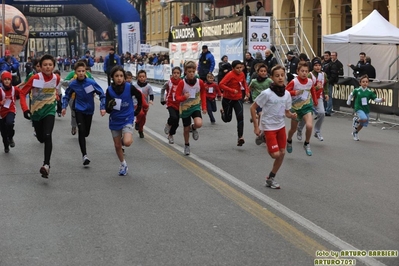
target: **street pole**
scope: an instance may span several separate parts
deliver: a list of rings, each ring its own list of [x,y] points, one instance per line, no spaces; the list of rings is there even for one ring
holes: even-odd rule
[[[2,0],[2,54],[0,55],[4,56],[5,52],[5,0]]]
[[[243,0],[243,26],[242,30],[243,34],[243,62],[245,62],[245,55],[246,51],[245,47],[246,41],[246,30],[247,32],[246,23],[246,0]],[[250,13],[249,15],[251,15]]]

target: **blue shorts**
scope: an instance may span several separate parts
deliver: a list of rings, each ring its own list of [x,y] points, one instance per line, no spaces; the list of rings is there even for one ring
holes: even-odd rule
[[[359,122],[361,126],[366,127],[367,127],[367,126],[369,122],[369,114],[366,114],[363,110],[359,110],[357,111],[356,112],[356,113],[359,118]],[[365,122],[362,122],[362,120],[365,120]]]

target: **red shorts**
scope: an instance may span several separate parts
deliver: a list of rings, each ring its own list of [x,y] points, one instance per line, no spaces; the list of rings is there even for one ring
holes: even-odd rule
[[[264,131],[266,141],[266,145],[269,153],[272,153],[277,152],[286,148],[286,131],[284,126],[283,128],[282,128],[278,130],[268,131]]]

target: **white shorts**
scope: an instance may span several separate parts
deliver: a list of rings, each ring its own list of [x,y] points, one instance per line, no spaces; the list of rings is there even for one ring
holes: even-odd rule
[[[122,137],[123,134],[128,133],[132,134],[133,136],[133,124],[127,124],[120,130],[111,130],[112,136],[113,138],[118,137]]]

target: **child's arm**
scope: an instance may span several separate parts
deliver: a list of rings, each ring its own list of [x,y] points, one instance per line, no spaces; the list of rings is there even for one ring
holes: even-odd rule
[[[291,96],[295,96],[297,95],[297,91],[295,90],[294,89],[294,80],[291,81],[287,84],[286,89],[290,94]]]
[[[201,80],[199,80],[200,86],[200,90],[201,106],[202,106],[201,108],[203,113],[205,114],[207,113],[207,109],[206,96],[207,90],[206,90],[204,82]]]
[[[92,84],[95,90],[95,94],[96,92],[99,96],[100,102],[100,112],[101,116],[104,116],[106,112],[105,109],[105,102],[106,98],[103,90],[98,84],[97,82],[93,82],[93,84]]]
[[[235,89],[231,89],[229,85],[229,82],[231,78],[232,72],[228,72],[230,73],[227,73],[225,77],[221,80],[219,84],[219,88],[225,92],[230,93],[228,92],[233,93],[235,92]]]
[[[113,111],[113,107],[117,104],[116,103],[115,99],[111,98],[111,95],[110,97],[109,93],[107,89],[106,96],[105,104],[106,106],[106,111],[107,113],[111,113]]]
[[[26,102],[26,94],[27,96],[30,92],[33,86],[33,80],[36,79],[37,75],[33,75],[27,82],[20,92],[20,102],[21,108],[24,113],[24,117],[27,119],[30,119],[30,111],[28,106]]]
[[[68,107],[68,104],[70,100],[71,96],[73,92],[73,89],[69,86],[68,86],[65,92],[65,94],[63,98],[62,99],[62,110],[61,112],[62,116],[65,116],[67,107]]]
[[[150,99],[149,104],[151,104],[152,106],[154,99],[154,93],[152,88],[149,84],[148,87],[149,85],[148,90],[149,97]]]
[[[134,115],[137,116],[140,112],[142,108],[143,105],[142,94],[135,86],[131,85],[131,95],[132,97],[135,96],[137,101],[137,106],[134,112]]]
[[[217,96],[217,97],[221,97],[221,92],[218,84],[215,82],[214,84],[215,88],[215,92]]]
[[[253,102],[253,103],[250,108],[250,110],[252,121],[257,121],[257,119],[258,119],[256,115],[257,111],[256,111],[259,106],[256,102]],[[259,136],[261,132],[260,131],[258,123],[254,122],[255,123],[252,123],[254,127],[254,131],[255,135]]]
[[[348,98],[347,102],[346,102],[349,107],[351,105],[351,101],[353,97],[353,90],[348,97]]]
[[[166,96],[169,88],[169,83],[170,82],[166,81],[163,86],[161,90],[161,92],[160,103],[163,105],[167,104],[166,103],[165,93],[166,91]]]
[[[181,80],[178,85],[176,89],[176,93],[175,98],[177,102],[182,102],[186,101],[189,97],[189,92],[186,92],[183,96],[184,80]]]
[[[310,89],[313,102],[313,105],[316,106],[318,105],[318,101],[316,93],[316,90],[314,85],[312,85],[311,90]]]

